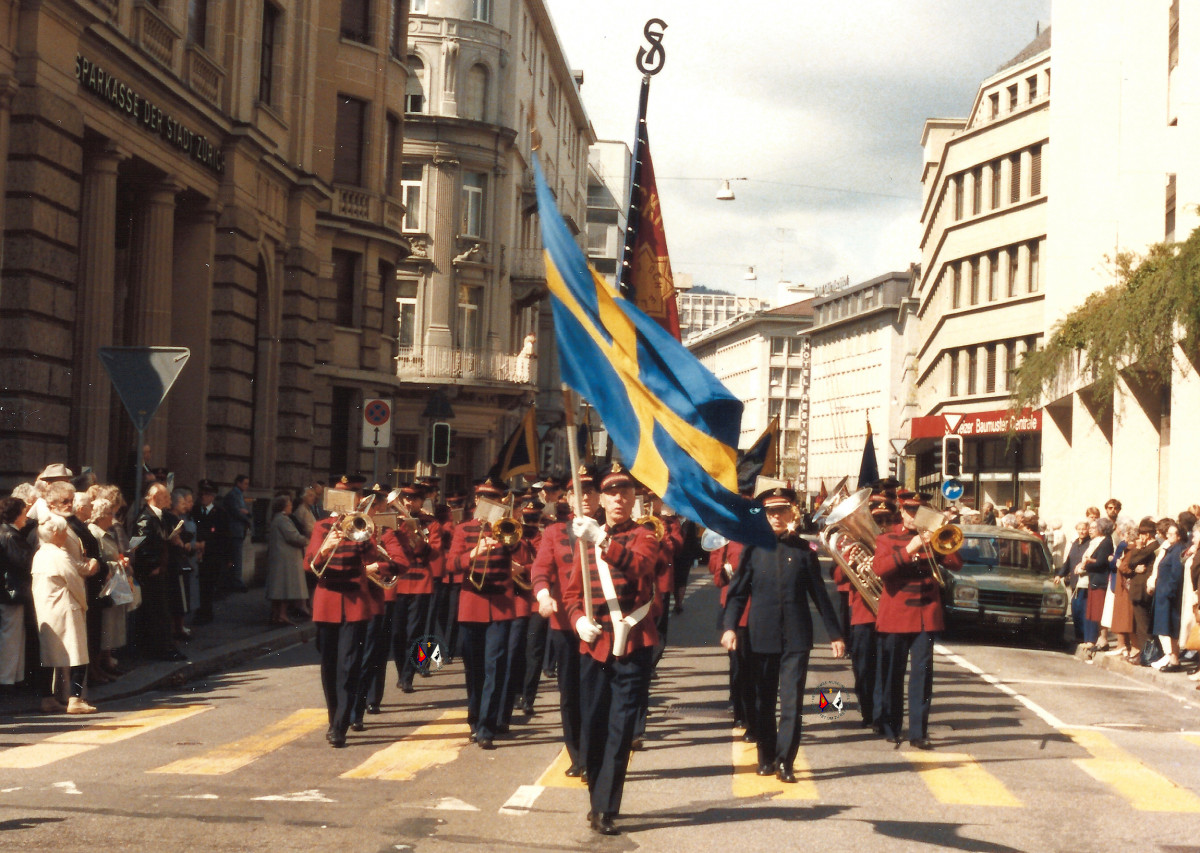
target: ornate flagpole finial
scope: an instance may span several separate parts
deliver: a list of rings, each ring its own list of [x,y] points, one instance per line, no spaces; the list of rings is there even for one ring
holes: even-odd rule
[[[644,36],[650,44],[650,48],[640,48],[637,54],[636,62],[639,69],[645,76],[651,76],[660,72],[665,64],[665,50],[662,46],[663,33],[668,25],[661,19],[655,18],[646,22],[644,29]],[[661,29],[653,29],[656,25]]]

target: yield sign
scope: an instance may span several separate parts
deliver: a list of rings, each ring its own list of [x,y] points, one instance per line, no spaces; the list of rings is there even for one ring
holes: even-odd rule
[[[963,414],[943,414],[943,417],[946,423],[948,434],[956,434],[958,429],[964,418]]]
[[[183,347],[100,347],[97,353],[137,430],[144,431],[189,358],[190,350]]]

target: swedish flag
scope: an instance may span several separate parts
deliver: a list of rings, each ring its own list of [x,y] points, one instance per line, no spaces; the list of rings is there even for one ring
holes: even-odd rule
[[[707,369],[660,325],[622,297],[591,269],[561,218],[535,155],[534,166],[548,287],[551,297],[562,380],[592,404],[633,476],[650,488],[677,512],[733,540],[773,548],[775,540],[759,504],[742,498],[737,491],[736,446],[743,406]]]

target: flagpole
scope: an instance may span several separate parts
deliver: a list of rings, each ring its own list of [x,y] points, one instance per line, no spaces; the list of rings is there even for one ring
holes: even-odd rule
[[[651,47],[639,49],[636,59],[637,66],[643,75],[641,84],[630,180],[630,198],[620,274],[619,287],[621,294],[627,298],[632,298],[632,256],[636,235],[636,225],[641,202],[641,190],[638,180],[646,131],[646,117],[651,77],[661,71],[665,61],[665,50],[662,46],[662,37],[667,25],[660,19],[652,19],[645,24],[644,35]]]
[[[574,405],[570,389],[563,383],[562,389],[568,444],[568,450],[571,468],[573,489],[576,510],[581,513],[583,508],[576,434],[577,429],[575,421]],[[584,610],[584,614],[589,620],[593,620],[593,610],[591,580],[587,543],[582,543],[580,549],[581,584]]]

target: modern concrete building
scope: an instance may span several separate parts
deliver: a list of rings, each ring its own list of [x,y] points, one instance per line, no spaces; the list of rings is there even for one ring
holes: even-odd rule
[[[612,286],[617,287],[617,278],[623,252],[628,215],[632,168],[632,153],[627,145],[621,141],[599,140],[591,146],[588,156],[587,221],[587,246],[589,262]]]
[[[684,340],[726,323],[740,315],[758,312],[770,307],[769,302],[756,297],[739,296],[726,292],[680,288],[676,296],[679,315],[681,336]]]
[[[1050,154],[1050,29],[1045,29],[1011,61],[982,82],[966,119],[928,119],[921,139],[924,150],[921,264],[911,292],[915,299],[915,416],[910,425],[907,453],[915,456],[918,484],[935,490],[942,478],[934,454],[947,430],[972,429],[964,437],[965,504],[1040,502],[1041,439],[1038,416],[1031,415],[1011,441],[1005,430],[1011,377],[1026,350],[1036,347],[1044,332],[1043,302],[1057,281],[1043,274],[1047,242],[1047,207]],[[976,421],[990,425],[973,432]],[[1055,103],[1061,93],[1055,76]]]
[[[583,237],[588,196],[588,155],[595,136],[543,0],[497,3],[486,0],[417,0],[410,8],[407,65],[411,72],[405,105],[405,145],[401,178],[406,207],[404,230],[414,252],[400,267],[394,300],[399,312],[396,406],[401,473],[427,457],[429,424],[452,411],[452,459],[442,474],[445,488],[463,488],[487,470],[510,429],[536,398],[544,431],[561,421],[561,403],[534,188],[532,149],[537,138],[542,169],[568,226]],[[547,432],[544,464],[566,445]]]
[[[242,472],[263,490],[351,469],[370,471],[372,453],[361,448],[357,404],[363,397],[391,395],[395,378],[394,270],[408,254],[398,176],[407,70],[404,63],[407,3],[183,0],[51,0],[34,4],[0,0],[0,337],[0,487],[29,478],[50,461],[91,466],[103,480],[133,476],[135,433],[96,355],[100,346],[186,346],[192,355],[149,428],[150,462],[174,469],[178,482],[194,484],[203,475],[225,484]]]
[[[812,302],[813,324],[808,336],[811,342],[812,370],[810,397],[807,491],[819,494],[822,481],[829,490],[844,476],[849,476],[848,487],[855,489],[864,451],[869,417],[875,455],[880,474],[886,476],[893,458],[901,458],[891,441],[907,439],[909,422],[915,409],[913,377],[915,324],[908,292],[916,270],[889,273],[852,285],[845,279],[818,289]],[[897,464],[896,473],[903,475],[902,465]]]
[[[802,484],[808,481],[810,346],[807,333],[813,322],[812,300],[805,300],[777,308],[740,314],[722,324],[690,337],[686,342],[688,348],[744,405],[739,446],[748,449],[776,415],[780,417],[779,476]]]
[[[1186,239],[1200,224],[1200,158],[1200,0],[1146,0],[1134,6],[1114,0],[1054,0],[1054,104],[1049,116],[1049,134],[1056,153],[1047,170],[1049,249],[1046,254],[1045,323],[1047,330],[1094,292],[1115,283],[1108,260],[1119,252],[1141,253],[1154,242]],[[1175,366],[1161,386],[1131,370],[1124,373],[1111,406],[1097,401],[1087,376],[1072,376],[1044,403],[1042,493],[1043,515],[1074,520],[1087,507],[1118,496],[1130,517],[1174,515],[1198,500],[1194,473],[1200,458],[1192,427],[1200,421],[1200,358],[1175,346]]]

